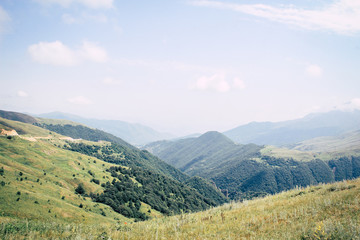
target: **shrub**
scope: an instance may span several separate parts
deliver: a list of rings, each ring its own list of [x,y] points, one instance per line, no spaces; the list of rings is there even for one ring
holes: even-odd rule
[[[95,182],[94,183],[99,185],[100,183],[101,182],[97,179],[93,179],[95,178],[91,179],[90,183],[91,182]]]

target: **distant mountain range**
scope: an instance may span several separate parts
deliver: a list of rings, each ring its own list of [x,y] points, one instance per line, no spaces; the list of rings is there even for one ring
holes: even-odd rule
[[[333,136],[360,129],[360,110],[355,110],[351,111],[332,111],[324,113],[316,113],[310,114],[301,119],[279,122],[254,122],[234,128],[223,133],[234,141],[241,144],[252,143],[263,145],[272,145],[279,146],[292,144],[317,137],[328,136]]]
[[[176,136],[166,133],[159,132],[147,126],[139,124],[135,124],[122,121],[118,120],[105,120],[85,118],[78,116],[70,114],[59,112],[52,112],[48,113],[36,115],[38,117],[54,119],[64,119],[73,121],[84,124],[88,126],[102,130],[121,138],[130,143],[137,146],[144,145],[144,144],[160,140],[173,138]]]

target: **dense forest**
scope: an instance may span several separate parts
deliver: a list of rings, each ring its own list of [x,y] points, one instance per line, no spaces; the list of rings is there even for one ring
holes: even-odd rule
[[[195,180],[184,174],[179,171],[174,172],[173,175],[177,176],[176,173],[179,172],[180,174],[177,179],[166,176],[165,175],[153,170],[152,168],[148,169],[146,167],[147,161],[146,163],[146,158],[137,156],[136,153],[140,152],[145,154],[141,156],[149,154],[147,151],[129,152],[120,145],[113,143],[106,145],[91,145],[83,143],[78,143],[68,142],[64,147],[65,149],[77,152],[98,158],[107,162],[113,163],[128,167],[132,169],[136,169],[138,176],[141,171],[150,173],[152,174],[144,174],[147,175],[157,175],[165,178],[167,183],[168,182],[180,184],[183,186],[187,185],[203,195],[205,197],[204,199],[208,198],[207,202],[213,204],[218,205],[223,203],[227,201],[223,194],[215,189],[215,187],[208,183],[202,178],[195,178]],[[175,168],[170,167],[170,171]],[[182,181],[178,182],[180,178]],[[133,172],[130,173],[134,174]]]
[[[251,198],[268,194],[272,194],[293,188],[297,186],[306,186],[321,183],[326,183],[356,178],[360,176],[360,157],[344,157],[339,159],[326,162],[319,159],[307,162],[301,162],[290,159],[273,158],[264,156],[261,161],[247,160],[242,161],[225,172],[219,172],[211,178],[216,184],[220,188],[227,191],[230,199],[242,199]]]
[[[118,167],[112,167],[108,170],[115,179],[111,182],[101,184],[105,189],[103,193],[99,194],[91,194],[92,199],[97,202],[101,202],[110,206],[117,212],[127,217],[135,218],[141,220],[147,219],[146,215],[140,211],[141,202],[148,204],[154,209],[166,215],[178,214],[182,212],[189,212],[200,211],[217,205],[215,202],[203,196],[193,189],[185,185],[159,174],[156,174],[136,167],[132,168],[125,168],[120,166]]]

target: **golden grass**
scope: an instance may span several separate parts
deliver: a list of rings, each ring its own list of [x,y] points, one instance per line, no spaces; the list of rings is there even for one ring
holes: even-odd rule
[[[113,225],[106,225],[98,226],[82,224],[60,225],[49,230],[49,226],[39,224],[44,231],[31,231],[27,239],[37,239],[47,237],[54,239],[158,239],[277,239],[360,239],[360,179],[355,180],[296,189],[275,195],[249,201],[239,202],[233,202],[207,211],[189,214],[185,214],[169,217],[160,217],[144,222],[133,223],[127,222],[119,222]],[[5,235],[5,239],[20,239],[23,235],[16,233]],[[14,226],[22,224],[18,222],[13,222]],[[2,228],[9,227],[3,224]]]

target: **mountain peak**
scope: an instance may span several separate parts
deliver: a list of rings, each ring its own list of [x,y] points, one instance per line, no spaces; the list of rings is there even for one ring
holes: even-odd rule
[[[229,138],[227,137],[223,134],[219,132],[215,131],[211,131],[204,133],[204,134],[197,138],[197,140],[204,141],[218,142],[222,142],[233,143],[233,141]]]

